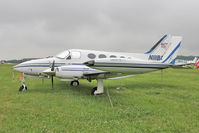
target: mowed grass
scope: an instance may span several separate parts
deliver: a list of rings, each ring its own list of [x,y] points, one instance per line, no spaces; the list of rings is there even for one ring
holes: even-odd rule
[[[106,93],[99,96],[90,96],[91,88],[95,87],[97,83],[95,82],[90,83],[85,80],[80,80],[80,87],[71,87],[69,83],[61,82],[57,79],[55,79],[55,88],[51,90],[51,84],[49,79],[45,79],[42,86],[42,79],[27,79],[26,84],[28,87],[28,91],[24,92],[18,92],[18,89],[21,84],[19,80],[19,73],[15,73],[15,80],[12,80],[12,65],[0,65],[0,132],[5,133],[10,132],[12,133],[43,132],[109,132],[140,133],[159,132],[195,133],[199,133],[199,73],[197,70],[187,69],[168,69],[164,70],[161,77],[161,71],[157,71],[152,73],[143,74],[138,76],[124,79],[114,80],[105,80],[105,93],[108,88],[114,108],[111,107]],[[123,89],[118,90],[114,88],[121,85]]]

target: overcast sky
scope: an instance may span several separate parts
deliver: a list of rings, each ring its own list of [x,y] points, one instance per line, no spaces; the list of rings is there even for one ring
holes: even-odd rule
[[[133,52],[139,52],[144,53],[149,49],[165,34],[178,35],[183,36],[183,42],[179,54],[184,55],[199,55],[199,1],[197,0],[0,0],[0,59],[16,59],[32,57],[45,57],[51,55],[55,55],[64,50],[73,48],[84,49],[89,49],[110,51]]]

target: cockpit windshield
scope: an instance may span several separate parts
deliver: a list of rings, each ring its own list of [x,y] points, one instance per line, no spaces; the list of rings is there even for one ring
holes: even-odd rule
[[[67,58],[70,54],[70,53],[67,49],[67,51],[62,52],[55,56],[58,58],[63,59]]]

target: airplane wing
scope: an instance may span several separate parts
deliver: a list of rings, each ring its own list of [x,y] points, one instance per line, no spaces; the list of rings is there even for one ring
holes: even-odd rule
[[[86,72],[82,75],[87,76],[94,76],[102,74],[110,74],[110,72],[103,71],[99,72],[101,71],[97,72]]]
[[[95,77],[99,75],[102,75],[102,77],[108,79],[113,80],[126,78],[135,76],[137,75],[128,75],[122,76],[118,75],[114,75],[109,72],[105,71],[100,71],[102,72],[93,72],[89,73],[91,72],[87,73],[84,73],[84,76],[88,77],[92,76],[90,77]]]
[[[121,76],[119,77],[107,78],[111,80],[120,79],[131,77],[135,76],[137,75],[129,75],[125,76]]]

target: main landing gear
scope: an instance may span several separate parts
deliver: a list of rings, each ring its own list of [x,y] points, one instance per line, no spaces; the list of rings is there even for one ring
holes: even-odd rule
[[[22,82],[21,80],[22,85],[19,89],[19,91],[27,91],[28,88],[27,87],[25,84],[25,79],[24,74],[23,72],[23,77]]]
[[[74,80],[73,82],[72,80],[70,85],[76,87],[79,85],[79,81],[78,80]]]
[[[104,79],[97,79],[97,87],[94,87],[91,92],[91,95],[98,95],[104,93],[103,80]]]

